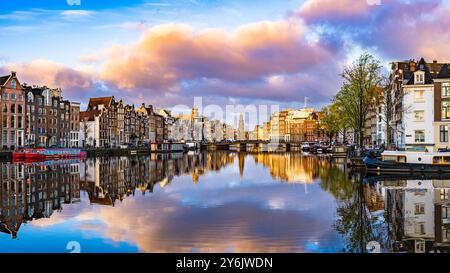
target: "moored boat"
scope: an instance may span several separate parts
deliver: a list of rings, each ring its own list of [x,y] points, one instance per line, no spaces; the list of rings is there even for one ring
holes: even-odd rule
[[[366,156],[363,161],[366,167],[369,172],[386,173],[439,173],[450,172],[450,152],[429,152],[395,151],[384,151],[381,155],[381,159],[377,159],[372,157]]]
[[[13,152],[13,159],[18,160],[36,160],[47,159],[70,158],[79,158],[87,156],[87,152],[80,149],[72,148],[62,148],[58,149],[44,148],[30,149],[32,148],[24,148],[26,149],[21,149]]]

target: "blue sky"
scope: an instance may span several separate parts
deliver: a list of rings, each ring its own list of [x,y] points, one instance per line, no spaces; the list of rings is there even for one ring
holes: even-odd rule
[[[138,39],[141,33],[137,30],[129,31],[133,24],[140,24],[150,27],[160,24],[175,23],[184,23],[200,28],[218,27],[228,29],[232,29],[242,24],[264,20],[275,20],[285,17],[288,11],[298,6],[301,1],[255,0],[257,1],[182,0],[151,1],[141,0],[111,1],[91,0],[80,0],[80,5],[69,5],[68,2],[77,0],[23,0],[18,1],[4,1],[0,15],[0,28],[2,32],[1,36],[5,37],[15,44],[14,48],[4,42],[0,46],[0,51],[4,61],[27,61],[38,58],[45,58],[71,65],[77,65],[77,58],[81,55],[101,50],[114,43],[127,44]]]

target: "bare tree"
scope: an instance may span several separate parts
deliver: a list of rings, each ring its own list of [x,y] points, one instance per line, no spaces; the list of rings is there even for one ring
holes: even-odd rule
[[[83,134],[84,140],[83,147],[86,147],[87,143],[87,137],[90,132],[90,130],[88,124],[87,118],[85,118],[81,120]]]

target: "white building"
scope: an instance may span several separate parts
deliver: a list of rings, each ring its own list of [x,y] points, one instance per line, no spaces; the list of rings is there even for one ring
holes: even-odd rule
[[[382,144],[386,144],[387,143],[386,138],[386,131],[387,129],[385,115],[383,106],[379,106],[377,110],[376,119],[376,143],[380,145]]]
[[[220,142],[224,140],[224,129],[223,124],[219,121],[221,120],[212,120],[211,123],[211,133],[213,141],[214,142]]]
[[[85,112],[80,112],[80,121],[79,140],[81,147],[98,147],[100,143],[100,124],[99,119],[100,119],[99,115],[96,115],[96,113],[101,111],[89,111]]]
[[[225,131],[224,136],[225,140],[232,141],[236,140],[235,139],[235,130],[232,126],[228,124],[224,124],[224,129]]]
[[[408,83],[403,85],[403,104],[404,110],[402,123],[404,127],[404,142],[401,141],[405,148],[425,148],[430,151],[434,151],[434,86],[432,78],[426,64],[423,59],[419,62],[417,70],[412,73],[411,79]]]
[[[192,139],[192,135],[191,130],[192,124],[190,120],[184,119],[176,119],[174,123],[171,126],[172,141],[191,141]]]

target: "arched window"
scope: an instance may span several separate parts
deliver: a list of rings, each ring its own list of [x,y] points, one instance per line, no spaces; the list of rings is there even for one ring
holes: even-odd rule
[[[27,96],[27,100],[29,103],[33,103],[34,101],[34,96],[32,92],[29,92]]]
[[[47,106],[51,105],[50,102],[51,104],[50,90],[48,89],[46,89],[42,94],[44,98],[44,105],[49,105]]]

